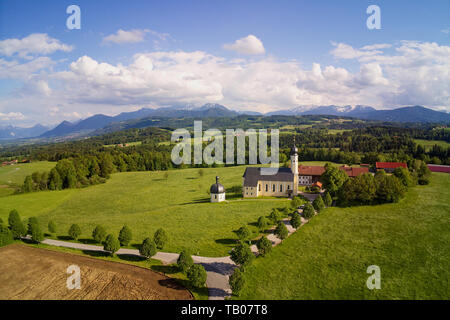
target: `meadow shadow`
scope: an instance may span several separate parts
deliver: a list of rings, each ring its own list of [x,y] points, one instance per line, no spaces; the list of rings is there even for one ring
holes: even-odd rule
[[[174,274],[180,272],[180,271],[176,265],[152,265],[150,268],[154,271],[159,272],[165,274]]]
[[[82,253],[88,255],[92,257],[110,257],[111,255],[107,252],[103,251],[89,250],[82,250]]]
[[[225,238],[221,239],[216,239],[215,242],[219,244],[230,245],[237,244],[238,242],[238,240],[236,239],[228,238]]]

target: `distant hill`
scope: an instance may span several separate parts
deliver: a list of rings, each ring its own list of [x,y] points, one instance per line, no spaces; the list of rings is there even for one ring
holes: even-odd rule
[[[203,118],[226,117],[233,117],[239,115],[239,112],[232,111],[221,105],[217,104],[206,104],[196,109],[190,106],[182,107],[178,106],[174,107],[168,107],[153,109],[145,108],[132,112],[125,112],[113,117],[100,114],[88,118],[75,123],[73,123],[66,121],[61,122],[57,127],[42,134],[41,137],[45,138],[66,136],[70,135],[74,135],[82,133],[88,133],[103,128],[108,125],[119,122],[152,117],[188,118]]]
[[[25,128],[12,126],[11,125],[2,127],[0,125],[0,139],[16,139],[36,137],[39,136],[48,130],[49,130],[49,128],[39,124],[29,128]]]
[[[377,110],[369,106],[337,106],[331,105],[329,106],[319,106],[315,107],[307,106],[303,106],[291,109],[272,112],[265,114],[268,115],[330,115],[351,117],[369,120],[374,120],[396,122],[445,123],[450,123],[450,114],[448,113],[437,111],[420,106],[405,107],[389,110]]]

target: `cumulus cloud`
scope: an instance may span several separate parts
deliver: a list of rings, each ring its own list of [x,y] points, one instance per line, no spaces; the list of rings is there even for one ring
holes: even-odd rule
[[[145,37],[145,34],[149,32],[149,30],[142,30],[136,29],[128,31],[127,31],[120,29],[114,34],[112,34],[103,38],[102,43],[112,43],[119,44],[132,43],[136,43],[143,42]]]
[[[388,54],[382,50],[389,46],[378,44],[357,48],[347,44],[335,44],[331,52],[338,59],[353,59],[360,67],[355,71],[336,65],[322,65],[317,63],[304,67],[297,60],[281,61],[273,57],[264,56],[257,59],[228,59],[200,51],[163,51],[135,54],[129,64],[114,64],[85,55],[71,62],[65,70],[56,72],[40,72],[36,66],[36,74],[28,77],[22,93],[8,99],[0,99],[0,112],[7,113],[13,110],[24,114],[31,118],[48,120],[50,115],[56,119],[86,117],[93,113],[116,114],[123,111],[130,111],[140,107],[164,106],[184,103],[199,105],[209,102],[220,103],[234,109],[260,111],[264,112],[295,107],[299,105],[370,105],[376,107],[396,107],[402,105],[419,104],[438,109],[450,110],[450,47],[426,42],[403,41],[391,47]]]
[[[57,51],[62,51],[67,52],[71,51],[73,47],[69,45],[61,43],[58,39],[52,38],[47,35],[49,34],[41,33],[35,33],[21,39],[8,39],[0,41],[0,54],[8,57],[17,56],[21,58],[30,59],[35,55],[48,55],[53,53]]]
[[[20,63],[19,61],[15,60],[10,61],[0,58],[0,79],[27,79],[36,72],[50,67],[50,66],[54,65],[54,61],[53,61],[48,57],[39,57],[35,59],[25,63]]]
[[[224,50],[235,51],[241,54],[248,55],[260,55],[265,53],[265,49],[263,45],[262,41],[253,35],[248,35],[248,36],[237,40],[231,44],[224,44],[223,46]]]
[[[25,119],[25,116],[20,112],[14,112],[4,113],[0,112],[0,120],[4,121],[21,120]]]

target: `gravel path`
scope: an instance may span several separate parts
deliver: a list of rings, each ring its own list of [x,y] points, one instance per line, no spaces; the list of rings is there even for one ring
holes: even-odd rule
[[[205,269],[207,273],[207,278],[206,283],[209,293],[209,300],[223,300],[231,295],[231,289],[228,282],[229,277],[237,266],[231,259],[229,256],[223,257],[212,257],[192,256],[194,263],[201,264]],[[102,246],[91,245],[57,240],[49,239],[45,239],[42,243],[49,245],[91,251],[104,251]],[[175,253],[158,252],[151,258],[159,260],[164,264],[169,264],[176,263],[179,254]],[[117,251],[117,254],[135,255],[140,256],[139,250],[122,248]],[[266,237],[271,241],[273,246],[277,246],[282,241],[273,234],[275,227],[273,227],[270,234]],[[297,230],[291,226],[289,219],[283,219],[289,233],[288,237]],[[251,249],[256,255],[258,251],[256,245],[252,245]],[[301,218],[303,226],[308,221],[302,218]]]

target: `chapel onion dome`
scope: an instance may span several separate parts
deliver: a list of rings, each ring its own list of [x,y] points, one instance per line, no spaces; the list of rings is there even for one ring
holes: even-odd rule
[[[225,193],[225,187],[221,184],[219,182],[219,178],[217,175],[216,179],[216,183],[211,186],[210,191],[211,194],[218,194]]]

